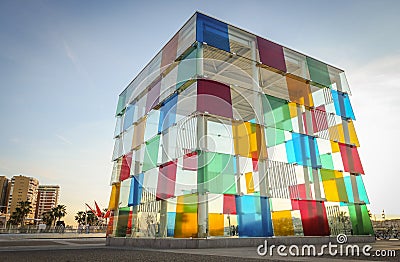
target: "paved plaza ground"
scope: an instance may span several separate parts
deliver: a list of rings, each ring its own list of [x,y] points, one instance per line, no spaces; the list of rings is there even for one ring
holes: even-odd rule
[[[134,261],[138,260],[143,261],[254,261],[258,260],[277,261],[333,261],[376,261],[400,261],[400,241],[378,241],[372,245],[374,250],[379,249],[392,250],[396,250],[396,257],[387,258],[367,257],[333,257],[326,255],[322,257],[281,257],[275,254],[272,258],[268,256],[260,257],[256,251],[256,247],[205,249],[178,249],[162,250],[140,249],[125,247],[113,247],[105,246],[105,238],[81,238],[37,239],[9,238],[0,236],[0,261],[39,261],[43,262],[48,261]]]

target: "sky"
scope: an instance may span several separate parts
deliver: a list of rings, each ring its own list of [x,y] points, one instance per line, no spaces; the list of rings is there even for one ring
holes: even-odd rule
[[[72,224],[75,212],[85,209],[84,203],[92,204],[95,199],[102,208],[107,207],[110,192],[111,160],[115,122],[114,117],[118,96],[129,83],[191,16],[197,10],[345,70],[352,92],[351,102],[356,116],[356,128],[361,145],[359,150],[366,174],[364,180],[371,204],[372,213],[400,214],[400,207],[397,202],[400,179],[395,164],[400,143],[398,139],[400,104],[396,101],[400,94],[400,37],[398,33],[400,1],[306,1],[128,1],[15,1],[1,0],[0,8],[0,175],[10,176],[21,174],[38,178],[41,184],[57,184],[61,186],[60,203],[67,206],[67,223]]]

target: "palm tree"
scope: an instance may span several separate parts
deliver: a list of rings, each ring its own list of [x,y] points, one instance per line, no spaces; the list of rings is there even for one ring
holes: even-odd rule
[[[81,211],[77,212],[77,213],[75,217],[75,219],[78,223],[79,224],[83,224],[85,223],[86,213],[84,211]]]
[[[63,216],[64,217],[67,213],[66,210],[66,206],[64,205],[57,205],[56,207],[52,208],[52,211],[54,215],[55,220],[56,219],[58,219],[59,222]]]
[[[54,213],[53,213],[52,210],[45,212],[42,214],[42,220],[47,226],[51,226],[53,223],[55,219]]]
[[[93,224],[97,223],[98,219],[96,215],[91,211],[88,211],[87,214],[87,223],[90,225],[95,225]]]
[[[20,224],[24,225],[24,221],[26,217],[31,211],[32,209],[31,202],[27,201],[22,201],[18,202],[18,207],[16,207],[15,211],[12,213],[10,218],[11,220],[11,224],[19,225]]]

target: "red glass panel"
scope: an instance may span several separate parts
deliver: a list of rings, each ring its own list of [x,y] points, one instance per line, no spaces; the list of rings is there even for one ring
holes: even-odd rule
[[[258,37],[257,38],[257,43],[259,51],[260,59],[261,62],[266,65],[284,72],[286,72],[286,66],[284,56],[283,48],[282,46],[265,39]]]
[[[130,170],[132,159],[132,153],[130,153],[124,156],[123,156],[121,168],[120,175],[120,179],[118,180],[122,181],[130,177]]]
[[[197,110],[201,112],[208,112],[208,113],[226,117],[229,118],[233,118],[233,113],[232,108],[230,87],[221,83],[214,81],[201,79],[197,81]]]
[[[162,55],[161,66],[162,70],[165,70],[164,66],[168,66],[175,61],[177,53],[177,48],[178,44],[179,34],[175,34],[173,38],[169,41],[163,49],[162,51]]]
[[[236,214],[236,208],[235,195],[224,195],[223,204],[223,213],[226,214]]]
[[[312,200],[292,200],[292,205],[292,206],[296,206],[299,208],[301,216],[304,236],[326,236],[330,235],[330,232],[327,217],[326,210],[323,202],[316,201]],[[294,204],[293,202],[298,202]]]
[[[192,152],[183,156],[183,169],[185,170],[189,170],[196,171],[198,167],[198,156],[197,152]]]
[[[357,173],[364,174],[363,166],[362,166],[358,152],[357,147],[352,146],[340,143],[339,142],[339,146],[343,162],[344,168],[346,172]]]
[[[159,199],[166,199],[170,198],[174,196],[175,186],[177,167],[177,160],[176,160],[169,162],[160,166],[159,170],[159,174],[157,187],[156,198]]]

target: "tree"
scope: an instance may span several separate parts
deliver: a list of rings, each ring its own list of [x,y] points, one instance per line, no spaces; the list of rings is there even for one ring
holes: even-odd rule
[[[97,217],[92,211],[88,211],[87,214],[87,222],[89,225],[93,225],[97,223],[98,222],[98,218]]]
[[[42,220],[47,226],[51,226],[55,220],[55,218],[54,213],[50,210],[51,211],[44,212],[42,215]]]
[[[98,221],[98,219],[96,215],[91,211],[86,212],[82,211],[78,211],[75,217],[75,219],[78,223],[79,224],[86,224],[86,221],[88,225],[93,225],[97,223]]]
[[[83,224],[85,223],[86,213],[84,211],[80,211],[75,215],[75,219],[78,223],[79,224]]]
[[[10,224],[17,225],[24,225],[25,220],[26,216],[30,213],[32,209],[31,202],[27,201],[21,201],[17,203],[19,204],[18,205],[15,210],[11,215],[9,221]]]
[[[57,205],[56,207],[52,208],[52,211],[54,215],[54,218],[58,220],[59,221],[67,214],[66,210],[66,206],[64,205]]]

